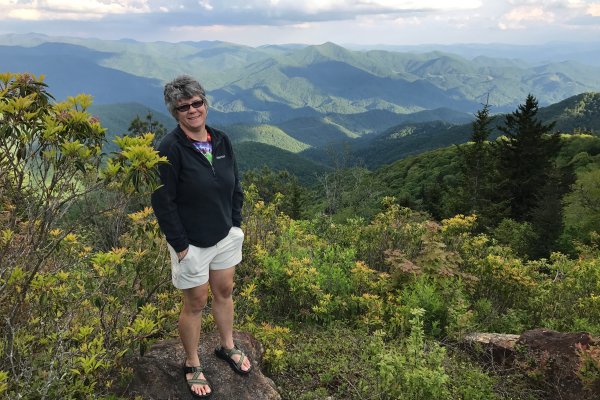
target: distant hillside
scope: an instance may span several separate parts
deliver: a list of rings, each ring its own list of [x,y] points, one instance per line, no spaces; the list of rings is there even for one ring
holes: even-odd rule
[[[330,113],[322,117],[314,118],[302,118],[290,120],[277,125],[291,136],[314,147],[321,147],[337,141],[355,138],[380,132],[392,126],[405,122],[417,122],[441,120],[454,123],[463,123],[471,120],[472,116],[468,114],[442,108],[442,109],[429,110],[406,114],[401,114],[383,110],[373,110],[361,113],[349,114]]]
[[[153,120],[157,121],[163,124],[168,132],[176,126],[176,122],[171,116],[156,111],[138,103],[125,103],[123,104],[113,104],[107,105],[97,104],[93,104],[90,109],[90,113],[97,116],[100,120],[103,127],[107,129],[105,151],[111,151],[116,150],[116,144],[112,143],[115,136],[122,136],[126,134],[131,122],[138,116],[143,120],[149,112],[153,114]]]
[[[310,147],[309,145],[301,142],[293,138],[277,127],[269,125],[230,125],[223,128],[233,141],[238,143],[245,142],[254,142],[266,144],[284,150],[294,153],[300,152]]]
[[[306,159],[296,154],[266,144],[254,142],[239,142],[234,144],[234,149],[238,162],[238,166],[241,172],[253,169],[259,169],[266,165],[273,170],[285,170],[297,176],[302,184],[311,184],[315,182],[318,176],[327,172],[329,168]]]
[[[367,167],[373,168],[427,151],[448,146],[452,144],[460,144],[468,141],[472,133],[471,123],[458,125],[439,121],[434,122],[406,123],[395,126],[378,135],[364,138],[349,142],[354,158],[362,160]],[[574,96],[559,103],[540,108],[538,116],[545,124],[556,120],[555,130],[571,134],[577,130],[600,135],[600,93],[586,93]],[[500,133],[494,127],[502,124],[504,116],[500,114],[493,117],[491,139],[495,138]]]
[[[93,112],[99,116],[111,137],[125,132],[135,115],[144,116],[149,110],[170,129],[175,123],[165,114],[162,93],[163,82],[181,73],[191,73],[207,87],[210,104],[209,125],[222,127],[238,142],[253,151],[258,143],[277,146],[308,159],[324,163],[327,159],[326,148],[335,149],[339,143],[348,142],[352,160],[358,159],[371,168],[426,151],[467,141],[471,133],[470,119],[488,98],[494,113],[512,112],[531,92],[543,106],[553,104],[540,110],[540,115],[544,121],[557,121],[556,128],[562,131],[585,130],[597,133],[600,127],[597,116],[599,107],[600,67],[566,60],[557,63],[554,58],[532,64],[518,59],[495,57],[488,51],[466,57],[446,51],[408,52],[377,50],[356,51],[331,43],[314,46],[265,46],[257,48],[221,42],[148,43],[75,38],[59,38],[33,34],[29,35],[0,35],[0,71],[30,72],[44,74],[53,94],[59,99],[82,92],[94,96]],[[291,153],[277,153],[278,160]]]
[[[37,74],[45,73],[59,99],[75,91],[91,93],[99,104],[136,102],[157,110],[162,110],[162,83],[180,73],[188,73],[198,77],[208,90],[212,109],[211,120],[213,124],[224,125],[243,123],[279,125],[291,120],[321,118],[332,114],[341,115],[362,114],[372,111],[387,111],[398,115],[442,108],[473,113],[487,97],[496,112],[509,112],[530,93],[534,94],[542,105],[552,104],[584,92],[597,91],[600,86],[600,67],[581,64],[570,60],[541,62],[534,65],[512,58],[491,58],[489,50],[471,58],[440,51],[420,52],[404,52],[379,50],[355,51],[330,43],[314,46],[265,46],[257,48],[221,42],[148,43],[75,38],[59,38],[33,34],[29,35],[0,35],[0,71],[31,71]],[[364,135],[364,128],[350,129],[343,123],[341,133],[348,137]]]
[[[525,61],[530,64],[545,64],[553,62],[561,62],[569,60],[592,65],[600,66],[600,41],[592,42],[587,41],[578,43],[570,42],[555,42],[544,44],[522,45],[495,43],[479,43],[443,45],[439,44],[423,45],[382,45],[377,47],[383,50],[402,52],[414,52],[421,53],[435,51],[457,54],[467,58],[475,58],[480,56],[509,59],[517,59]],[[355,49],[364,49],[366,46],[350,46]],[[372,46],[367,46],[366,49],[372,49]]]
[[[384,164],[388,164],[400,159],[438,148],[466,142],[471,134],[471,124],[455,125],[439,121],[412,124],[408,122],[389,129],[372,140],[357,141],[351,144],[353,154],[364,162],[367,167],[374,168]]]
[[[541,109],[539,114],[540,118],[549,121],[556,121],[555,129],[564,132],[571,132],[575,130],[587,131],[600,136],[600,93],[583,93],[560,102]]]
[[[339,140],[380,132],[392,125],[396,125],[404,121],[427,121],[439,119],[454,122],[464,122],[473,118],[468,114],[446,109],[427,110],[411,114],[398,114],[383,110],[374,110],[358,114],[329,114],[323,117],[296,119],[288,121],[277,126],[262,124],[242,124],[224,125],[214,124],[220,118],[215,118],[215,112],[211,109],[208,120],[209,125],[214,125],[219,127],[229,134],[234,141],[253,141],[275,146],[294,153],[299,153],[313,146],[320,147]],[[96,104],[92,106],[91,112],[99,117],[107,131],[107,140],[112,151],[112,137],[126,133],[131,122],[138,114],[142,119],[149,112],[170,131],[176,124],[173,118],[162,112],[156,111],[137,103],[127,103],[110,105]]]
[[[45,74],[45,82],[50,86],[52,94],[60,101],[79,93],[85,93],[93,96],[95,104],[109,104],[135,102],[154,109],[163,109],[162,92],[162,84],[159,80],[136,76],[120,70],[105,67],[99,64],[108,57],[112,57],[110,53],[95,51],[85,47],[61,43],[45,43],[34,48],[0,46],[0,71],[21,72],[28,72],[38,75]]]

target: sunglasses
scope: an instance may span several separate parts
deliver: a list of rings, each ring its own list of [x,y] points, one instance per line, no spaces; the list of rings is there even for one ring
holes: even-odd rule
[[[175,107],[175,109],[179,112],[187,112],[190,108],[190,106],[196,109],[201,108],[204,104],[204,100],[197,100],[199,101],[195,101],[190,104],[186,104]]]

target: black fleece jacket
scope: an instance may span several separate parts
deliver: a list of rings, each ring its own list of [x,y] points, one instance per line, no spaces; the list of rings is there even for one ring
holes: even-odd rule
[[[151,202],[161,230],[165,235],[168,243],[178,252],[185,250],[189,244],[200,247],[211,247],[225,237],[232,226],[241,227],[241,212],[243,200],[243,193],[238,174],[237,165],[230,140],[222,131],[206,126],[212,140],[213,156],[213,165],[208,161],[204,155],[196,151],[182,130],[179,126],[161,140],[158,147],[159,155],[167,157],[169,164],[164,164],[158,167],[162,184],[152,195]]]

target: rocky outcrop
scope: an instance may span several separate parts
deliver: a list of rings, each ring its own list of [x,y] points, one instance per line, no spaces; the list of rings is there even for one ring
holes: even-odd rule
[[[571,400],[585,400],[600,399],[600,376],[591,376],[585,377],[581,370],[587,356],[587,362],[594,366],[592,371],[600,365],[600,351],[591,335],[587,333],[563,333],[545,329],[536,329],[525,332],[519,336],[489,333],[479,333],[468,335],[465,341],[472,349],[476,349],[480,360],[484,354],[484,362],[519,370],[532,380],[531,384],[537,386],[552,399]]]
[[[206,375],[211,382],[213,393],[211,399],[218,400],[234,399],[239,400],[275,400],[281,398],[277,391],[273,382],[260,371],[260,367],[264,350],[259,342],[249,334],[236,332],[234,336],[235,342],[247,353],[253,364],[253,370],[249,375],[243,376],[235,373],[226,362],[216,357],[213,350],[219,343],[219,336],[217,332],[202,335],[199,353]],[[133,369],[133,379],[124,391],[127,397],[132,398],[139,396],[146,400],[159,400],[192,399],[182,371],[182,365],[185,355],[179,340],[158,342],[150,348],[144,356],[130,361]]]
[[[594,339],[587,333],[564,333],[543,329],[538,329],[524,332],[516,343],[518,353],[518,366],[523,370],[533,375],[543,376],[543,384],[555,398],[566,400],[585,400],[600,399],[600,392],[597,385],[588,385],[581,380],[582,352],[589,351],[591,347],[595,346]]]
[[[485,333],[473,333],[466,336],[464,340],[469,346],[485,363],[492,364],[499,364],[503,365],[512,363],[514,361],[515,351],[515,345],[520,336],[511,334]]]

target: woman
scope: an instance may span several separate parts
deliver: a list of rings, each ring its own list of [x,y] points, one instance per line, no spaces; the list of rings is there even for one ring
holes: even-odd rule
[[[160,155],[167,157],[169,163],[160,167],[162,186],[152,194],[152,205],[160,227],[166,238],[171,256],[173,285],[183,291],[183,305],[179,319],[178,330],[186,355],[184,371],[191,393],[198,398],[208,398],[213,390],[203,372],[198,354],[202,312],[207,302],[209,284],[212,292],[212,311],[220,336],[221,345],[215,350],[217,356],[227,361],[235,371],[241,374],[248,374],[252,367],[244,352],[235,346],[232,335],[234,310],[232,296],[234,268],[242,259],[242,244],[244,235],[240,227],[243,196],[234,155],[229,138],[222,132],[206,125],[208,106],[205,92],[200,83],[185,74],[164,85],[165,104],[178,123],[177,127],[162,140],[158,148]]]

